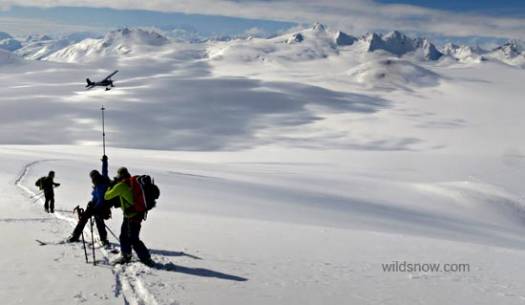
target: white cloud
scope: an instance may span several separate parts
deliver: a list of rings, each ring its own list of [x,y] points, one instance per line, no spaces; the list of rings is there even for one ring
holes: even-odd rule
[[[6,32],[12,35],[22,37],[31,34],[47,34],[51,33],[58,34],[66,34],[76,32],[99,32],[103,33],[105,29],[100,27],[76,25],[74,26],[70,25],[66,25],[45,20],[21,18],[0,17],[0,27],[1,31]]]
[[[120,9],[145,9],[159,11],[172,11],[188,13],[210,14],[219,15],[309,23],[319,21],[357,34],[380,28],[427,32],[451,36],[482,36],[509,37],[525,39],[525,19],[519,18],[508,18],[461,13],[448,12],[406,5],[386,5],[378,4],[371,0],[242,0],[151,0],[147,1],[137,0],[37,0],[5,0],[2,5],[53,6],[75,6],[108,7]]]

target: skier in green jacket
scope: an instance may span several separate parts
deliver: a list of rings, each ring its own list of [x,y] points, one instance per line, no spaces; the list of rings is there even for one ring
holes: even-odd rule
[[[124,264],[130,262],[132,249],[134,249],[141,262],[151,267],[155,264],[152,260],[148,249],[140,239],[139,236],[141,228],[141,223],[144,217],[144,212],[140,212],[134,208],[135,202],[130,180],[132,178],[127,168],[123,167],[117,171],[117,176],[115,179],[116,184],[108,189],[103,198],[108,201],[117,197],[124,216],[120,235],[121,257],[113,262],[115,264]]]

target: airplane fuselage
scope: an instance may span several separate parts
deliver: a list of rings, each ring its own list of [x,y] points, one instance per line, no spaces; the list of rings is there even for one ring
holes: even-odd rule
[[[114,87],[113,82],[112,80],[106,80],[104,81],[96,82],[95,81],[94,86],[111,87]]]
[[[86,88],[91,89],[98,86],[102,87],[106,87],[106,90],[110,90],[113,86],[114,88],[113,80],[110,78],[113,76],[117,73],[118,73],[118,70],[115,71],[103,80],[98,82],[95,82],[91,81],[88,77],[86,80],[87,83]]]

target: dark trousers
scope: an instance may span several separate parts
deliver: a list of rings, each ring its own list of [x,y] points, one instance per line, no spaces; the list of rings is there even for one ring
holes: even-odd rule
[[[44,195],[45,199],[45,205],[44,203],[45,211],[48,212],[50,211],[52,214],[54,211],[54,202],[55,202],[53,193],[46,193],[45,191]]]
[[[94,216],[95,218],[96,227],[97,227],[101,241],[107,241],[107,233],[104,221],[102,214],[102,211],[95,209],[92,205],[88,205],[86,209],[80,218],[73,232],[72,236],[75,240],[79,238],[85,226],[91,217]]]
[[[121,228],[120,241],[121,247],[121,251],[123,255],[131,255],[132,247],[136,253],[140,260],[146,260],[150,259],[150,255],[149,251],[139,237],[140,232],[141,228],[141,219],[130,219],[124,216],[123,222]]]

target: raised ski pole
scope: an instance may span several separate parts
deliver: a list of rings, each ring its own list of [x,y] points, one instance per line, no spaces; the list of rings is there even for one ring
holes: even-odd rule
[[[84,251],[85,255],[86,263],[88,263],[88,256],[84,235],[82,230],[81,235],[81,236],[83,244]],[[76,206],[74,210],[75,212],[76,210],[79,220],[83,212],[83,209],[78,206],[77,207]]]
[[[95,250],[94,236],[93,227],[93,217],[90,217],[90,223],[91,235],[92,247],[93,261],[93,265],[96,265]]]
[[[103,138],[103,155],[107,154],[105,152],[105,118],[104,114],[105,108],[103,104],[101,108],[102,118],[102,124],[103,134],[102,132]]]

